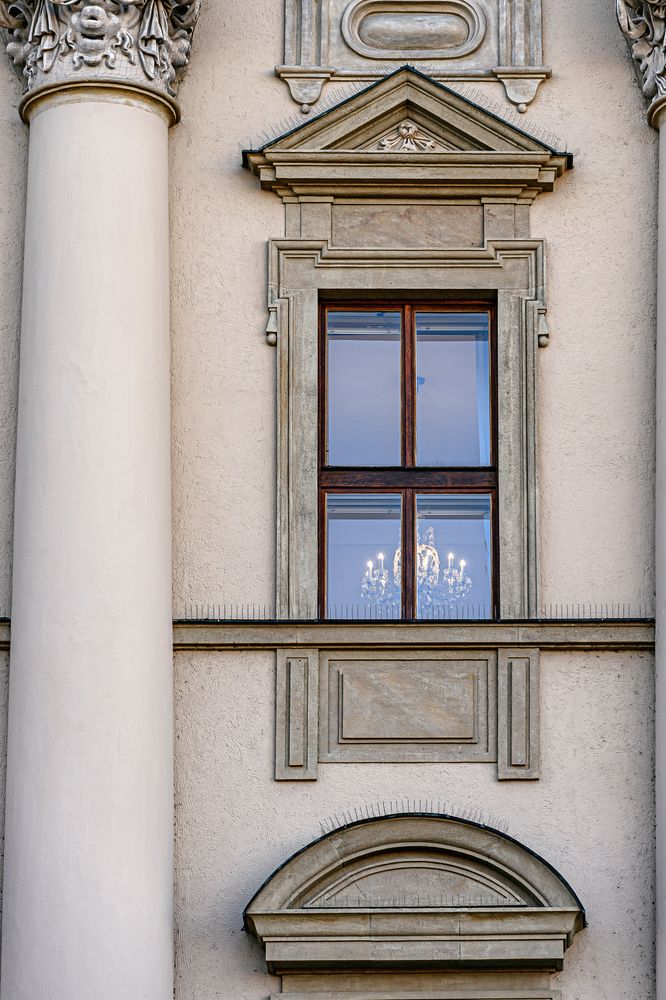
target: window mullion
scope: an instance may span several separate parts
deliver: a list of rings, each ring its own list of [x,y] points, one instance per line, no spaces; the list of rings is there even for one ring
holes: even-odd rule
[[[406,620],[414,620],[416,616],[416,579],[415,566],[416,546],[415,495],[412,489],[404,489],[403,496],[402,549],[404,556],[402,562],[403,615]]]
[[[416,434],[415,415],[415,352],[414,311],[410,304],[405,304],[403,314],[403,428],[403,464],[407,467],[413,467],[415,463],[415,438]]]

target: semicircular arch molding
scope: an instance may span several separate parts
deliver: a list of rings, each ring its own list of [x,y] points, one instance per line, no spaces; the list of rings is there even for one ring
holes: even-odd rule
[[[474,822],[444,815],[417,815],[409,813],[364,820],[332,831],[293,856],[272,875],[245,909],[245,927],[264,943],[270,971],[357,968],[371,969],[434,967],[560,970],[565,952],[586,920],[581,902],[563,877],[543,859],[509,836]]]

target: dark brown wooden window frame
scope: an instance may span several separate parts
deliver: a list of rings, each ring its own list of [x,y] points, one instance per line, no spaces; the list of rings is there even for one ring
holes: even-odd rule
[[[416,494],[489,494],[491,498],[491,563],[492,619],[498,618],[499,601],[497,428],[498,422],[497,365],[497,325],[496,304],[488,301],[451,298],[443,300],[399,299],[325,300],[319,304],[318,469],[319,509],[319,611],[321,620],[327,618],[327,578],[326,495],[337,493],[394,493],[402,496],[402,621],[416,622],[416,591],[414,570],[416,547]],[[401,444],[402,465],[398,467],[355,467],[327,466],[326,461],[328,448],[327,313],[358,310],[402,312],[401,355]],[[425,467],[416,465],[416,312],[483,312],[489,315],[490,420],[491,465],[486,467]]]

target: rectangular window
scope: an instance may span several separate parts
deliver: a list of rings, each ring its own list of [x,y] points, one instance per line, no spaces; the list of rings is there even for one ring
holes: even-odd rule
[[[497,492],[494,371],[495,341],[493,307],[485,303],[422,304],[414,303],[322,306],[321,313],[320,378],[320,614],[329,619],[447,620],[453,618],[494,619],[498,601],[496,556]]]

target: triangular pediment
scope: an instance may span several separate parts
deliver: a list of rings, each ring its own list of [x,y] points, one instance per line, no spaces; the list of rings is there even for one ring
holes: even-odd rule
[[[410,120],[451,149],[503,152],[511,151],[553,153],[550,147],[445,86],[410,67],[406,66],[329,109],[325,112],[265,146],[264,150],[303,151],[352,150],[372,148],[373,141],[405,120]]]
[[[571,166],[571,158],[411,67],[403,67],[254,151],[245,154],[245,161],[260,177],[263,186],[285,195],[329,194],[345,196],[361,184],[368,191],[390,183],[409,193],[410,186],[437,196],[438,190],[449,196],[492,195],[533,198],[539,191],[549,190],[557,177]],[[481,165],[495,164],[501,169],[478,171]],[[446,168],[455,163],[455,174]]]

